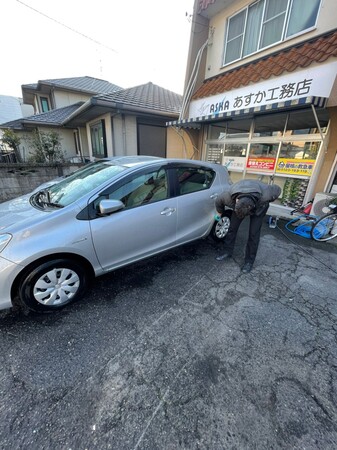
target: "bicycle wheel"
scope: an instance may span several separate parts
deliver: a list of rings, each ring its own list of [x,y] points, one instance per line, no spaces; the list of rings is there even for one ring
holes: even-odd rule
[[[332,239],[337,236],[337,213],[332,213],[327,215],[320,218],[313,226],[311,230],[311,236],[314,240],[319,241],[327,241]]]

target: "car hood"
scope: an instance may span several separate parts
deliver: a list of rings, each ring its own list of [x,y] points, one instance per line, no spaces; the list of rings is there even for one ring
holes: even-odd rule
[[[28,194],[0,204],[0,232],[4,231],[8,231],[13,225],[17,226],[23,223],[27,224],[34,221],[38,218],[46,215],[49,211],[41,211],[35,208],[31,205],[29,201],[31,194]]]

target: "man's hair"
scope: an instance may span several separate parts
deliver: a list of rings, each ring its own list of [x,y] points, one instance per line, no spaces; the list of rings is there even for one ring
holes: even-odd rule
[[[234,210],[236,215],[239,219],[242,219],[247,216],[251,214],[253,209],[255,208],[255,204],[254,200],[250,197],[240,196],[236,201]]]

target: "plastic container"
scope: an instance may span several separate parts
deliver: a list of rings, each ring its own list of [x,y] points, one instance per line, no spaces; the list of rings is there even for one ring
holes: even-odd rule
[[[272,215],[269,219],[269,228],[272,228],[273,229],[277,227],[277,223],[279,218],[277,217],[272,217]]]

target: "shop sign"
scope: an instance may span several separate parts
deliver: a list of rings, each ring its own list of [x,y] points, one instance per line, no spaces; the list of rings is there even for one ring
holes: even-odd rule
[[[189,113],[189,117],[192,118],[218,114],[232,111],[236,111],[294,100],[301,98],[314,96],[328,98],[330,94],[336,76],[337,68],[337,62],[333,62],[296,72],[237,89],[205,98],[192,101],[190,105]]]
[[[311,176],[312,172],[315,162],[315,160],[299,159],[279,158],[277,162],[276,171],[277,173],[281,173],[294,175]]]
[[[275,162],[276,162],[275,158],[253,158],[249,157],[247,163],[247,169],[251,170],[264,171],[273,171],[275,166]]]
[[[244,157],[232,157],[226,156],[228,157],[223,157],[223,165],[230,171],[232,170],[243,171],[245,166],[245,162],[246,158]]]

